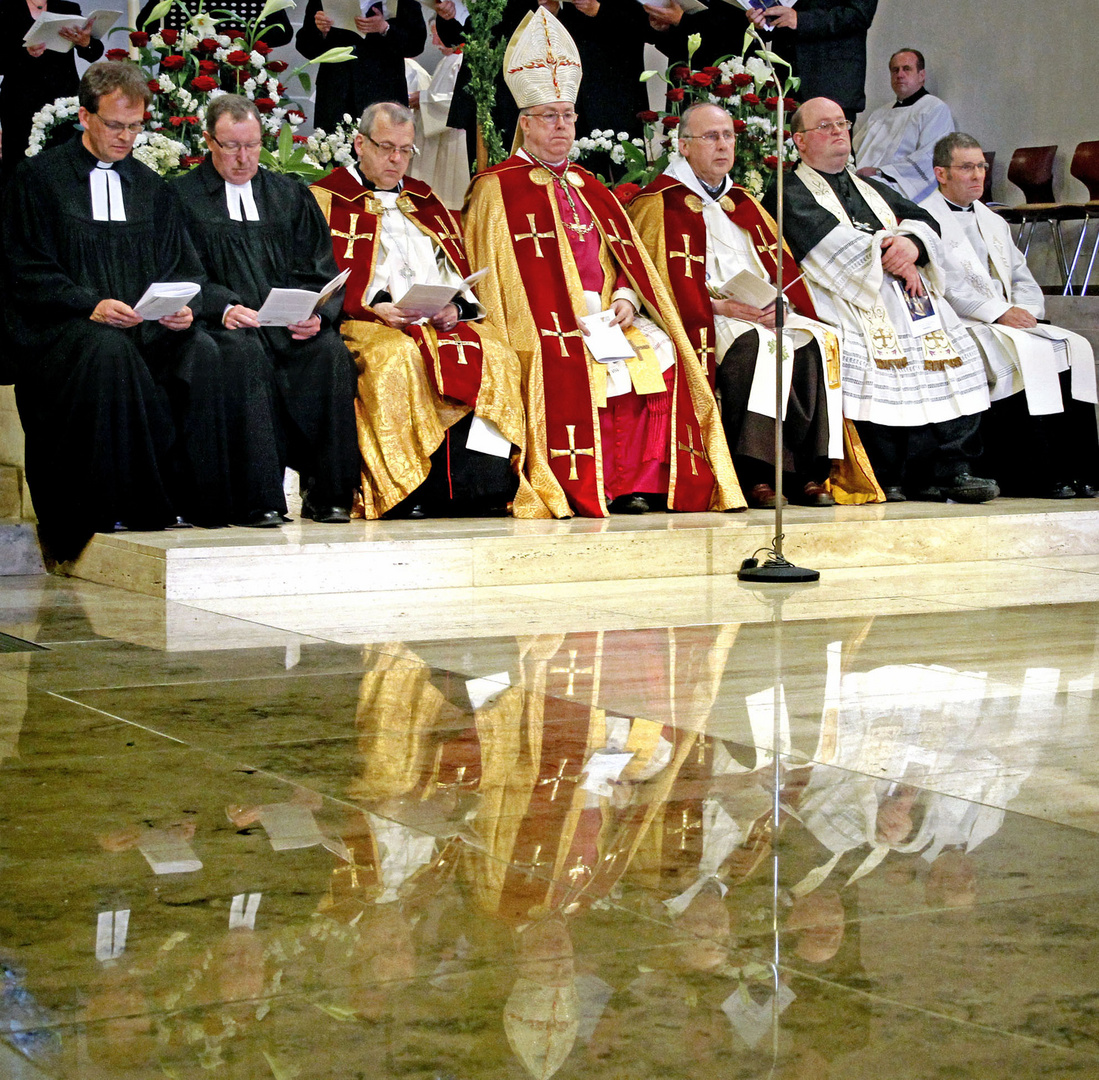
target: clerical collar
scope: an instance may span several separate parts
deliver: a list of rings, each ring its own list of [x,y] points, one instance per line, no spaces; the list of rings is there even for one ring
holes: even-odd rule
[[[239,185],[224,180],[228,214],[232,221],[259,221],[259,216],[252,189],[252,183],[250,179],[244,183]]]
[[[349,164],[346,168],[363,188],[372,191],[379,191],[374,183],[363,176],[359,169],[353,164]],[[399,194],[403,188],[403,182],[399,182],[396,187],[388,189],[379,189],[383,193],[387,192]]]
[[[944,200],[950,209],[955,212],[964,213],[974,213],[973,203],[968,206],[959,206],[944,197]]]
[[[537,158],[524,147],[519,149],[519,154],[534,163],[543,167],[552,172],[559,177],[564,175],[571,163],[567,157],[560,162],[556,163],[550,163]]]
[[[898,99],[892,108],[904,108],[915,104],[922,98],[928,95],[927,87],[921,87],[918,91],[911,95],[907,98],[902,100]]]
[[[711,186],[695,174],[699,182],[702,187],[713,200],[718,200],[726,188],[728,181],[728,177],[723,177],[717,186]]]
[[[123,222],[127,220],[120,177],[118,172],[113,168],[114,162],[101,162],[97,159],[89,173],[90,192],[92,215],[93,220]]]

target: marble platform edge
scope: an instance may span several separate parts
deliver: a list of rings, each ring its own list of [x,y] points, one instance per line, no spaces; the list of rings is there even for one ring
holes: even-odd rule
[[[480,520],[431,521],[432,535],[420,537],[408,523],[364,541],[362,523],[345,526],[296,526],[259,535],[241,530],[219,531],[211,544],[198,532],[97,535],[68,573],[77,578],[169,600],[393,592],[404,590],[609,581],[631,579],[735,574],[742,560],[773,541],[773,516],[758,511],[737,515],[653,515],[624,522],[581,519],[540,523],[501,520],[490,527]],[[791,512],[784,517],[784,555],[789,559],[823,569],[908,565],[1099,554],[1099,503],[1086,510],[1036,510],[1032,502],[1020,513],[1006,500],[1000,513],[986,507],[922,506],[909,510],[877,507]]]

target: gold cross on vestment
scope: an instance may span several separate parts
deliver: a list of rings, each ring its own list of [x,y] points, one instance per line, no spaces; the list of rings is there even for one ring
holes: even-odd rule
[[[516,869],[525,874],[528,880],[533,876],[533,872],[542,867],[551,865],[548,861],[541,861],[540,856],[542,848],[542,844],[537,844],[534,849],[532,861],[529,863],[515,863]]]
[[[568,763],[568,759],[566,758],[561,761],[556,775],[537,782],[537,786],[553,785],[553,789],[550,796],[550,801],[555,801],[558,791],[561,782],[566,781],[577,783],[580,779],[580,775],[565,776],[564,773]]]
[[[685,264],[685,277],[692,278],[693,276],[691,262],[705,263],[704,256],[691,254],[690,249],[690,238],[688,234],[682,234],[684,245],[684,250],[677,252],[669,252],[669,258],[678,257],[684,258]]]
[[[617,223],[612,221],[608,232],[609,238],[615,241],[623,246],[622,254],[628,263],[632,261],[632,254],[624,248],[634,246],[634,242],[627,236],[621,236],[617,229]]]
[[[524,239],[532,239],[535,245],[536,257],[544,257],[540,244],[541,239],[550,239],[554,238],[554,232],[537,233],[534,219],[535,215],[531,213],[526,215],[529,224],[530,232],[525,234],[513,234],[513,240],[518,241]]]
[[[756,229],[760,237],[760,241],[756,251],[768,253],[777,260],[777,254],[779,250],[779,245],[777,241],[770,244],[767,243],[767,238],[761,226],[756,224]]]
[[[568,680],[565,692],[565,696],[573,696],[575,678],[576,674],[593,674],[594,670],[592,667],[580,668],[576,666],[578,650],[574,649],[568,649],[569,661],[568,667],[549,668],[548,673],[553,674],[564,674],[568,676]],[[559,453],[567,453],[563,451]]]
[[[895,344],[895,338],[893,334],[884,329],[878,328],[873,331],[872,336],[873,342],[878,348],[887,349]]]
[[[578,855],[574,864],[566,873],[575,888],[577,882],[580,878],[591,874],[590,868],[584,864],[583,855]]]
[[[349,219],[349,231],[341,231],[332,227],[331,232],[333,237],[344,238],[347,242],[342,258],[349,259],[353,258],[355,243],[359,240],[369,241],[373,239],[374,233],[358,234],[356,230],[360,214],[351,212]]]
[[[691,831],[701,829],[702,825],[701,820],[690,821],[690,809],[685,806],[682,810],[682,824],[678,827],[669,829],[669,833],[680,838],[680,850],[686,850],[688,834]]]
[[[550,330],[540,329],[540,335],[548,337],[556,337],[559,341],[562,352],[566,352],[566,343],[565,339],[569,337],[583,337],[583,333],[580,329],[567,332],[563,331],[560,323],[558,313],[555,311],[551,313],[555,328],[554,330]]]
[[[449,224],[441,219],[437,219],[437,223],[442,223],[442,230],[436,233],[436,238],[443,242],[450,241],[460,242],[461,238],[458,234],[451,232],[449,228]]]
[[[595,457],[594,448],[577,448],[575,444],[575,425],[566,425],[566,429],[568,441],[568,449],[549,449],[550,459],[567,455],[570,459],[570,470],[568,480],[573,481],[578,481],[577,462],[577,456],[581,455]]]
[[[456,337],[438,337],[438,344],[440,349],[445,345],[450,345],[456,348],[458,352],[457,364],[464,366],[468,365],[465,352],[467,347],[471,348],[475,347],[470,343]]]
[[[707,365],[707,357],[715,355],[715,351],[713,346],[708,344],[708,327],[702,327],[700,330],[700,343],[698,351],[698,356],[701,366],[705,369]]]
[[[692,475],[698,476],[698,471],[695,462],[695,457],[704,458],[704,453],[700,450],[696,449],[693,444],[693,431],[688,427],[687,431],[688,437],[688,443],[678,442],[676,447],[680,450],[689,453],[690,457],[690,462]]]

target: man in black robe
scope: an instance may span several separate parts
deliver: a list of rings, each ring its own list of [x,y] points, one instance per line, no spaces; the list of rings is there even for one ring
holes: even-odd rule
[[[269,473],[268,483],[278,484],[287,463],[299,471],[304,492],[303,515],[324,522],[348,522],[353,490],[360,476],[354,409],[356,374],[352,357],[333,325],[339,319],[340,299],[332,298],[306,321],[288,326],[261,327],[256,314],[273,287],[319,291],[338,273],[327,224],[307,188],[296,180],[258,169],[262,125],[254,103],[238,95],[222,95],[208,106],[206,140],[211,153],[204,162],[175,183],[188,217],[191,235],[210,280],[205,290],[206,316],[223,351],[244,351],[259,359],[255,366],[264,372],[265,389],[251,400],[253,423],[272,422],[265,458],[251,462],[252,469]]]
[[[80,83],[80,118],[84,134],[24,162],[7,189],[4,211],[8,327],[17,370],[15,394],[26,438],[27,476],[39,520],[41,541],[51,559],[73,559],[96,530],[164,528],[183,516],[196,523],[221,525],[238,519],[233,462],[249,458],[247,438],[234,411],[254,378],[242,365],[226,363],[210,336],[193,323],[191,306],[157,321],[145,320],[132,308],[152,282],[203,281],[201,267],[186,232],[177,197],[157,175],[130,156],[150,96],[144,75],[135,64],[110,62],[91,65]]]

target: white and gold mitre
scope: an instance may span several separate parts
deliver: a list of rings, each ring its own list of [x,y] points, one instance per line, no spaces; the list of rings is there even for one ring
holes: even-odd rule
[[[518,107],[522,109],[557,101],[576,102],[582,73],[580,56],[571,36],[561,23],[543,7],[539,7],[525,17],[511,37],[504,55],[503,72],[506,83]]]

